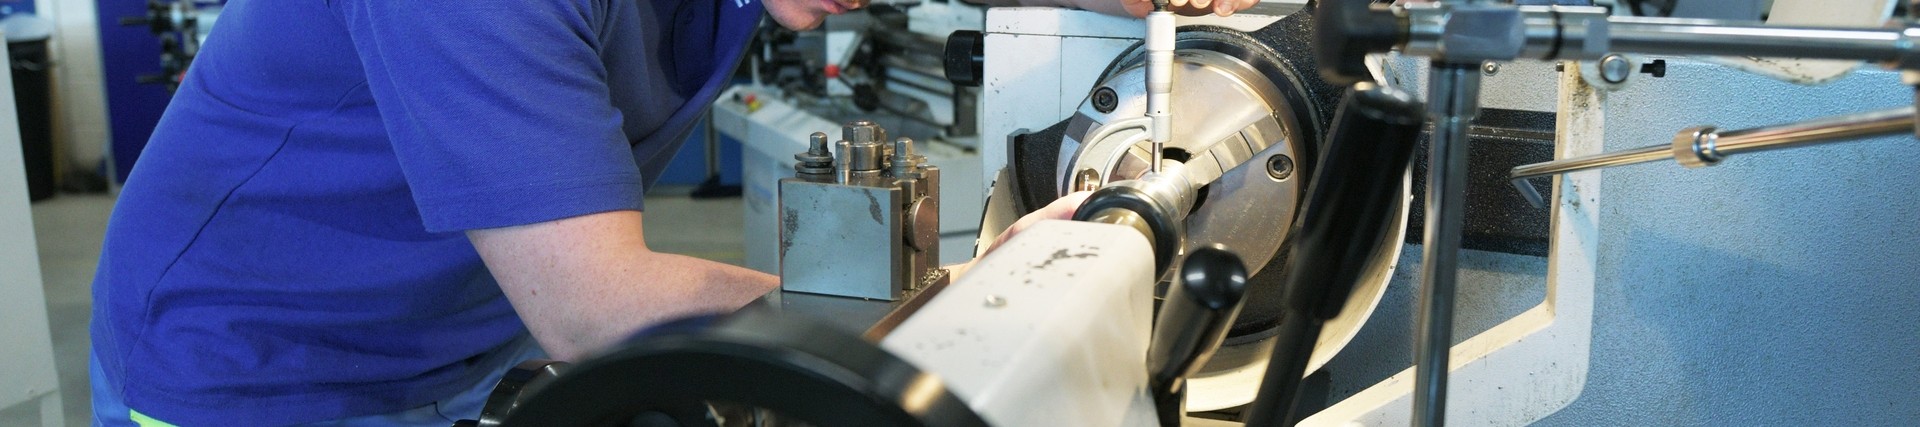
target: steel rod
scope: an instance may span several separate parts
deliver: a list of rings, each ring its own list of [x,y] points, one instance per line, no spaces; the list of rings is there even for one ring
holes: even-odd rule
[[[1676,138],[1682,142],[1699,141],[1681,146],[1692,150],[1689,155],[1700,160],[1701,164],[1712,164],[1730,155],[1857,140],[1862,137],[1909,134],[1915,131],[1915,106],[1903,106],[1888,109],[1823,118],[1786,124],[1737,130],[1719,131],[1708,128],[1692,128],[1681,131]],[[1510,178],[1517,189],[1535,206],[1544,207],[1544,198],[1526,180],[1539,177],[1673,159],[1680,153],[1673,143],[1627,150],[1518,166],[1511,170]]]
[[[1584,170],[1637,164],[1672,159],[1670,144],[1646,147],[1611,153],[1603,153],[1574,158],[1517,166],[1511,172],[1511,179],[1520,180],[1543,176],[1574,172]]]
[[[1433,126],[1428,163],[1425,227],[1423,246],[1423,281],[1419,331],[1415,345],[1415,388],[1412,426],[1419,427],[1439,427],[1444,425],[1455,287],[1457,279],[1457,265],[1464,218],[1469,126],[1477,114],[1481,72],[1479,63],[1463,64],[1435,63],[1430,74],[1428,103],[1430,120]]]
[[[1753,22],[1624,17],[1610,17],[1607,30],[1611,51],[1651,54],[1780,57],[1857,60],[1893,62],[1913,53],[1914,46],[1900,29],[1855,29],[1766,26]]]
[[[1914,105],[1895,108],[1820,119],[1783,125],[1718,132],[1714,148],[1720,155],[1727,155],[1790,148],[1849,140],[1859,137],[1906,133],[1913,132],[1915,109]]]

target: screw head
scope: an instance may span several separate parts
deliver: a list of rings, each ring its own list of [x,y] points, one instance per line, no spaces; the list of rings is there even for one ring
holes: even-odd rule
[[[1093,107],[1100,113],[1111,113],[1117,106],[1117,94],[1112,88],[1103,86],[1099,88],[1093,93],[1091,98]]]
[[[1483,62],[1482,70],[1485,75],[1490,76],[1497,74],[1499,70],[1499,63],[1492,61]]]
[[[849,123],[843,127],[843,135],[842,140],[850,142],[854,144],[865,144],[884,143],[886,136],[884,131],[876,124],[870,121],[861,120]]]
[[[1285,180],[1293,173],[1295,166],[1293,161],[1289,156],[1282,154],[1277,154],[1270,157],[1267,162],[1267,171],[1272,178],[1276,180]]]
[[[828,141],[829,137],[825,132],[815,132],[809,135],[809,144],[807,153],[811,155],[820,155],[822,156],[829,155]]]
[[[1632,72],[1633,64],[1626,58],[1618,54],[1610,54],[1602,58],[1598,66],[1602,79],[1609,83],[1621,83],[1625,81]]]
[[[1090,168],[1079,171],[1076,175],[1072,187],[1072,191],[1090,191],[1098,189],[1101,177],[1099,172]]]

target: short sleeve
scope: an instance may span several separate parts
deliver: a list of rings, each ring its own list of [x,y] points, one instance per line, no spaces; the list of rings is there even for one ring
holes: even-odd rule
[[[641,209],[642,181],[621,126],[622,118],[610,100],[605,66],[601,60],[597,26],[605,10],[585,0],[333,0],[348,30],[367,74],[369,88],[427,231],[442,232],[521,225],[607,211]]]

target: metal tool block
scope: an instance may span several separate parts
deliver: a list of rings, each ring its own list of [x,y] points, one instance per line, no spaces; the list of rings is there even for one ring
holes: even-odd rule
[[[899,268],[905,258],[900,249],[905,239],[901,232],[900,189],[843,185],[795,180],[782,181],[780,189],[782,235],[780,241],[782,287],[791,291],[891,300],[901,298],[903,289],[896,285],[904,279],[905,268]]]
[[[825,132],[811,135],[808,150],[796,155],[795,177],[781,180],[779,193],[780,269],[784,289],[791,291],[897,301],[947,278],[939,264],[939,168],[925,163],[925,157],[915,154],[912,140],[905,138],[887,142],[885,130],[872,122],[858,121],[843,126],[843,138],[831,145]]]

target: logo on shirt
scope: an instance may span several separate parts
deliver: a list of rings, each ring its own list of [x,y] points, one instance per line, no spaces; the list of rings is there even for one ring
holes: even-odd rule
[[[737,8],[744,8],[753,1],[751,0],[733,0]]]

